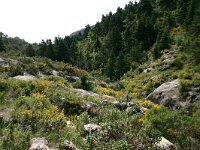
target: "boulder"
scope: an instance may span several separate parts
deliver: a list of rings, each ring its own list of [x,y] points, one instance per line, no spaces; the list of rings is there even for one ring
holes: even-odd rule
[[[79,80],[80,80],[80,78],[75,76],[67,76],[68,83],[69,82],[75,82]]]
[[[85,135],[92,133],[100,132],[102,128],[100,128],[102,127],[96,124],[87,124],[85,125],[84,126],[84,134],[87,134]]]
[[[166,65],[171,63],[173,61],[170,59],[166,59],[162,61],[162,65]]]
[[[19,75],[12,78],[14,79],[26,81],[31,81],[36,80],[36,77],[31,75],[27,75],[21,76],[23,75]]]
[[[75,92],[78,94],[82,97],[87,96],[93,97],[96,98],[94,97],[99,98],[99,94],[91,92],[81,89],[75,89]]]
[[[147,96],[147,99],[149,99],[153,101],[153,102],[158,104],[162,104],[169,107],[173,107],[177,101],[178,102],[180,99],[180,93],[178,88],[179,84],[179,80],[177,79],[175,80],[174,80],[170,82],[164,83],[161,85],[151,93]]]
[[[29,150],[50,150],[48,146],[46,145],[48,145],[48,141],[44,138],[34,138],[32,139],[31,140],[31,148],[30,146]]]
[[[178,148],[176,146],[165,138],[163,137],[162,136],[160,142],[156,143],[156,146],[165,150],[175,150]]]
[[[154,69],[150,67],[150,68],[145,69],[143,72],[143,73],[147,73],[152,71]]]
[[[66,125],[67,127],[73,129],[71,128],[75,128],[74,124],[70,121],[66,121]]]
[[[114,106],[113,107],[117,108],[121,110],[125,110],[130,107],[134,106],[135,104],[131,102],[124,102],[114,101],[110,103]]]
[[[5,62],[3,58],[0,57],[0,64]]]
[[[143,108],[142,109],[139,105],[135,105],[131,107],[129,107],[125,110],[127,111],[129,115],[138,114],[136,113],[144,114],[144,112],[145,112]]]
[[[82,109],[87,111],[90,110],[94,109],[98,109],[100,107],[98,105],[92,102],[87,102],[89,103],[85,103],[81,105],[81,107]]]
[[[52,70],[52,75],[57,76],[58,76],[59,72],[55,70]]]
[[[79,150],[71,141],[65,140],[61,147],[65,150]]]

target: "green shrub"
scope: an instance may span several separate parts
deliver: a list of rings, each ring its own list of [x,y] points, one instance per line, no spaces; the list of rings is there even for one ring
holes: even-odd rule
[[[11,65],[8,72],[8,75],[12,77],[19,75],[23,75],[24,73],[24,69],[22,65],[22,64],[19,63],[15,65]]]
[[[89,81],[88,82],[88,78],[86,76],[82,76],[80,81],[75,82],[74,85],[75,88],[80,88],[85,90],[90,91],[94,88],[92,83]]]

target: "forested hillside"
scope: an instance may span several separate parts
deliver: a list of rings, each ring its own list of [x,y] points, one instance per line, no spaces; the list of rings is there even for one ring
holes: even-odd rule
[[[53,43],[51,40],[43,41],[38,46],[33,53],[31,47],[27,47],[24,53],[28,56],[44,56],[52,59],[66,62],[87,70],[100,70],[99,74],[107,75],[112,80],[120,79],[125,73],[131,69],[133,70],[139,66],[142,63],[151,59],[156,59],[160,57],[162,52],[166,49],[170,49],[174,45],[182,46],[184,50],[190,49],[184,45],[187,41],[191,41],[190,46],[198,44],[199,40],[199,4],[198,0],[174,0],[170,1],[164,0],[159,0],[155,1],[149,0],[142,0],[138,3],[131,3],[127,4],[124,9],[118,8],[115,14],[110,13],[102,17],[102,21],[97,23],[91,28],[88,24],[84,31],[77,35],[72,37],[67,36],[64,38],[56,37]],[[178,33],[179,37],[176,37]],[[197,62],[198,58],[196,58]]]
[[[42,150],[59,150],[91,150],[95,149],[104,150],[145,150],[149,149],[161,150],[200,150],[200,4],[199,0],[141,0],[137,3],[129,3],[123,8],[118,8],[115,14],[110,13],[103,15],[101,21],[92,26],[88,25],[83,29],[63,38],[55,37],[54,41],[49,39],[40,43],[31,44],[19,38],[11,38],[4,34],[0,33],[0,149],[4,150]]]

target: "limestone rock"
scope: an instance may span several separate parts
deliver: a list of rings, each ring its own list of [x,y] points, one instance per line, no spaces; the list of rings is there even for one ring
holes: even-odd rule
[[[67,76],[68,83],[69,82],[75,82],[79,80],[80,80],[80,78],[75,76]]]
[[[100,128],[102,127],[96,124],[87,124],[85,125],[84,126],[84,133],[87,134],[93,133],[101,131],[102,128]]]
[[[148,68],[144,70],[143,73],[147,73],[152,71],[154,69],[152,68]]]
[[[163,137],[161,137],[161,141],[157,143],[156,142],[156,146],[157,146],[165,150],[176,150],[177,149],[176,146],[165,138]]]
[[[19,75],[12,78],[14,79],[26,81],[31,81],[36,80],[36,77],[31,75],[25,75],[21,76],[23,75]]]
[[[79,150],[71,141],[65,140],[62,146],[63,149],[68,150]]]
[[[161,104],[168,106],[174,106],[175,102],[179,101],[180,99],[180,93],[178,88],[179,84],[179,80],[177,79],[175,80],[170,82],[164,83],[161,85],[151,93],[148,95],[147,99],[149,99],[156,103]]]
[[[5,62],[3,58],[0,57],[0,64]]]
[[[59,72],[55,70],[52,70],[52,75],[57,76],[58,76]]]
[[[34,138],[32,139],[31,140],[31,148],[30,146],[29,150],[50,150],[48,146],[46,145],[48,145],[48,141],[44,138]]]

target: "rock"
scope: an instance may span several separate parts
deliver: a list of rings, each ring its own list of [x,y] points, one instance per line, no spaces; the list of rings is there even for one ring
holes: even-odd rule
[[[154,69],[150,67],[150,68],[145,69],[143,72],[143,73],[147,73],[152,71]]]
[[[12,78],[14,79],[26,81],[31,81],[36,80],[36,77],[31,75],[27,75],[21,76],[23,75],[19,75]]]
[[[99,94],[91,92],[81,89],[76,89],[76,91],[81,97],[88,96],[95,97],[99,97]]]
[[[91,133],[100,132],[102,128],[100,128],[102,127],[96,124],[86,124],[88,125],[84,125],[84,132],[86,135]]]
[[[161,137],[161,141],[157,143],[156,142],[156,146],[165,150],[175,150],[178,148],[176,146],[165,138],[163,137]]]
[[[46,145],[48,145],[48,141],[44,138],[34,138],[32,139],[31,140],[31,148],[30,146],[29,150],[50,150],[48,146]]]
[[[70,121],[66,121],[67,127],[70,128],[75,128],[74,124]]]
[[[45,78],[45,75],[43,73],[39,71],[37,75],[38,78]]]
[[[81,105],[81,108],[85,109],[83,110],[88,110],[95,109],[99,107],[98,105],[92,102],[87,102],[89,103],[85,103]]]
[[[200,98],[200,87],[195,87],[197,88],[192,88],[188,93],[188,95],[187,100],[190,101],[195,101]]]
[[[136,113],[144,114],[144,110],[139,106],[137,105],[133,105],[135,106],[129,107],[125,110],[127,111],[129,115],[138,114]]]
[[[114,101],[110,103],[114,106],[112,107],[115,107],[121,110],[125,110],[130,107],[134,106],[135,104],[131,102],[121,102],[121,103],[118,101]]]
[[[100,113],[101,109],[99,105],[95,103],[91,102],[89,102],[82,104],[81,107],[83,111],[87,111],[90,115],[98,115]]]
[[[5,60],[4,59],[0,57],[0,64],[5,62]]]
[[[107,105],[108,104],[108,100],[103,100],[100,102],[104,105]]]
[[[79,150],[71,141],[65,140],[62,146],[61,147],[65,150]]]
[[[55,70],[52,70],[52,75],[57,76],[58,76],[59,72]]]
[[[162,61],[162,65],[166,65],[171,63],[170,62],[173,60],[169,59],[166,59]]]
[[[79,80],[80,80],[80,78],[75,76],[67,76],[68,83],[69,82],[75,82]]]
[[[87,96],[92,97],[96,99],[98,99],[102,101],[103,100],[115,100],[115,98],[111,96],[107,95],[104,95],[92,92],[81,89],[74,89],[70,91],[74,93],[75,93],[81,97]]]
[[[149,99],[153,101],[153,102],[158,104],[162,104],[166,106],[171,107],[175,105],[175,102],[178,102],[180,99],[180,93],[178,88],[179,84],[179,80],[177,79],[175,80],[170,82],[164,83],[161,85],[151,93],[147,96],[147,99]]]

